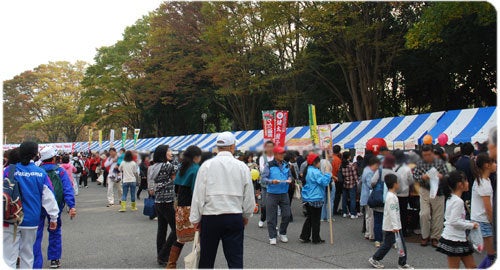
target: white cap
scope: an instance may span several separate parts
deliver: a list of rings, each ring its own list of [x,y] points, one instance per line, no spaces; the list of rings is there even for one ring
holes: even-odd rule
[[[234,145],[238,142],[237,141],[234,135],[230,132],[226,132],[228,131],[220,133],[217,137],[216,144],[216,145],[221,147],[224,146],[229,146]]]
[[[42,161],[50,159],[56,156],[57,156],[57,150],[53,147],[46,147],[40,151],[40,160]]]

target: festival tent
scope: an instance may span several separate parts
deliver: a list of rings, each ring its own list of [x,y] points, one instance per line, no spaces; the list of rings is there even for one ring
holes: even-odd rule
[[[384,138],[391,149],[394,144],[399,148],[403,149],[402,145],[406,144],[408,148],[414,147],[418,140],[429,130],[435,125],[438,120],[445,112],[434,112],[425,114],[405,116],[390,117],[386,118],[360,121],[343,123],[337,128],[333,130],[332,137],[333,143],[337,144],[346,149],[364,149],[367,141],[372,138]]]
[[[484,108],[465,109],[448,111],[428,133],[429,133],[437,144],[437,139],[440,134],[444,133],[448,136],[448,140],[447,144],[456,144],[468,142],[484,142],[488,140],[488,134],[491,128],[496,127],[497,119],[496,107],[482,107]]]
[[[483,107],[485,108],[466,109],[406,116],[400,116],[330,125],[332,132],[333,143],[339,145],[345,149],[364,149],[367,141],[371,138],[384,138],[388,144],[389,148],[412,149],[421,142],[424,135],[429,134],[437,141],[437,137],[443,132],[449,136],[448,144],[468,142],[483,142],[487,140],[489,130],[496,125],[496,107]],[[218,132],[208,134],[197,134],[156,138],[148,138],[138,139],[134,148],[140,151],[153,151],[158,145],[169,144],[173,150],[182,151],[191,145],[196,145],[205,151],[213,151]],[[252,151],[261,150],[263,145],[263,130],[250,130],[233,132],[238,140],[237,148],[242,151]],[[286,145],[288,149],[307,149],[312,147],[309,126],[287,128]],[[88,151],[89,147],[88,142],[78,142],[74,143],[64,143],[40,144],[41,148],[51,145],[64,152],[79,151]],[[108,149],[112,144],[108,141],[103,141],[101,147],[97,141],[92,141],[90,147],[93,152]],[[125,141],[125,149],[134,149],[133,139]],[[18,146],[18,144],[3,145],[4,151]],[[116,140],[112,143],[115,148],[121,148],[121,140]]]

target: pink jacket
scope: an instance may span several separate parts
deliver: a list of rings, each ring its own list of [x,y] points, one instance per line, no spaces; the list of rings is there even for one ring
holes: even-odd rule
[[[60,167],[64,169],[67,173],[68,174],[70,179],[73,185],[74,180],[73,177],[73,173],[76,173],[77,171],[77,169],[72,165],[74,164],[68,163],[64,163],[60,164]]]

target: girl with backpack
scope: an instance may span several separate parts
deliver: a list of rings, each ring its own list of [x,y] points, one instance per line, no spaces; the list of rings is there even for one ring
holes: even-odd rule
[[[451,269],[458,269],[460,265],[461,260],[467,269],[476,269],[473,255],[474,250],[471,243],[467,241],[466,234],[466,230],[478,229],[479,225],[478,223],[465,220],[466,213],[463,200],[461,199],[462,193],[469,190],[469,183],[463,172],[457,171],[453,171],[447,176],[445,176],[441,183],[443,192],[446,198],[445,217],[444,229],[441,237],[439,240],[437,251],[447,255],[448,259],[448,267]]]

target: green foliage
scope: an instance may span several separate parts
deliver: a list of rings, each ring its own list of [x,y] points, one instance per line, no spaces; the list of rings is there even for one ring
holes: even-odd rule
[[[5,132],[10,141],[17,141],[28,137],[41,141],[76,141],[83,127],[83,110],[81,99],[83,88],[80,83],[83,78],[84,71],[87,65],[85,62],[79,61],[73,64],[68,62],[60,61],[38,66],[32,71],[26,71],[10,80],[4,82],[4,114]],[[22,135],[26,130],[28,134]]]

